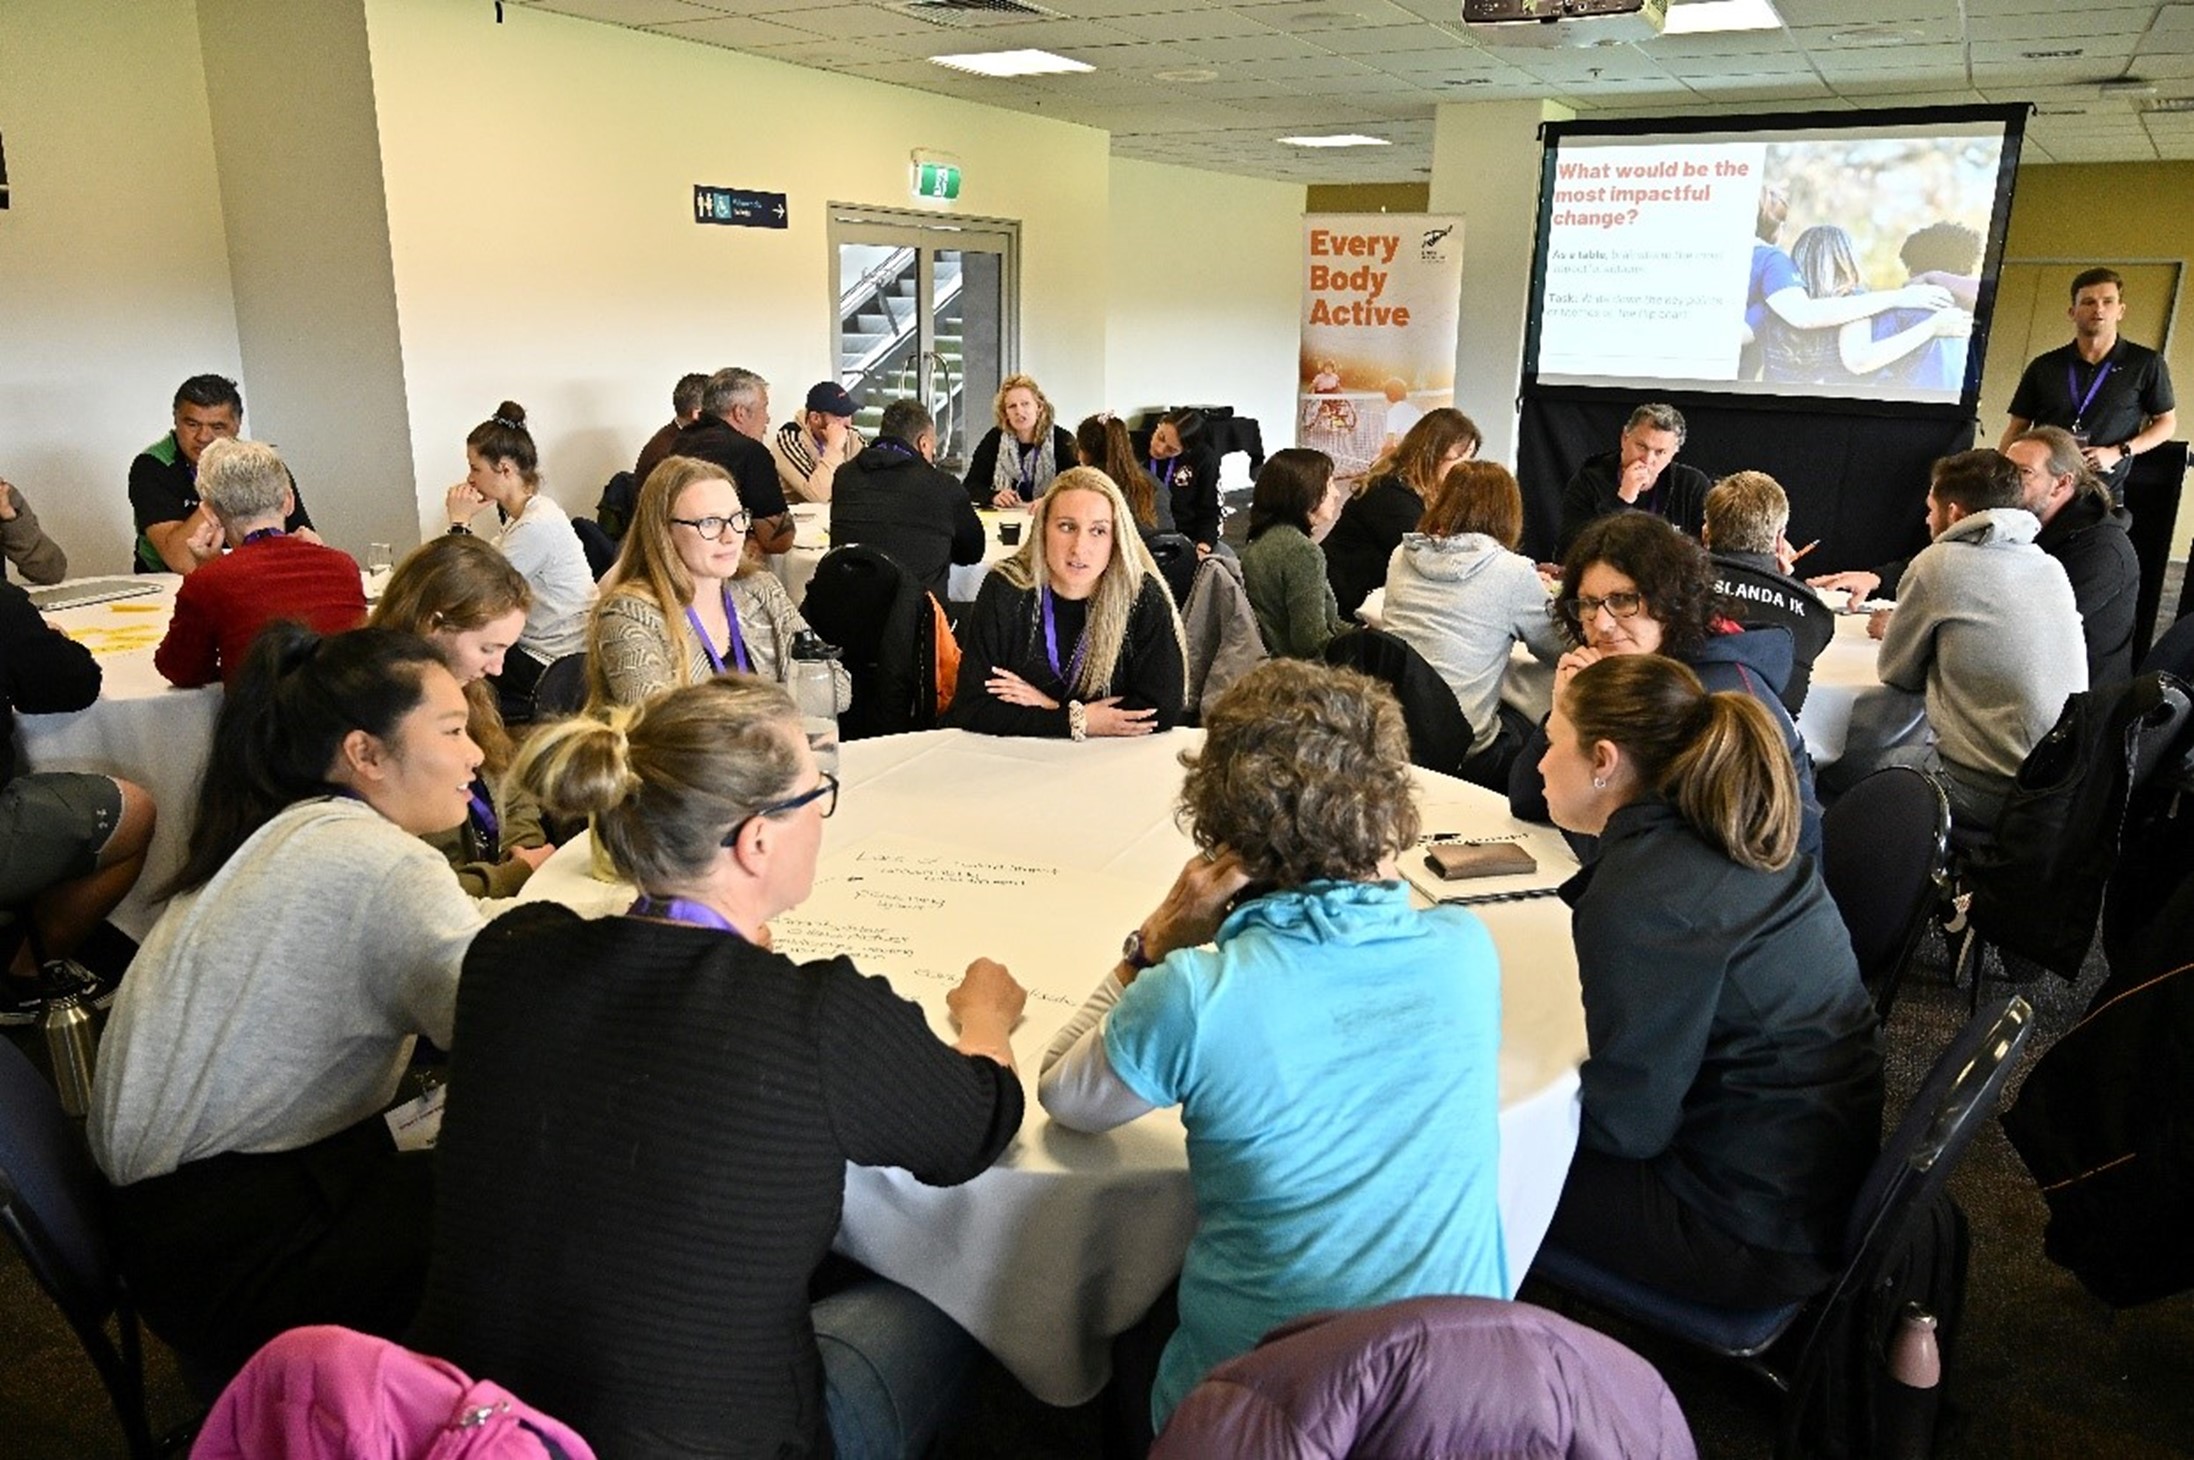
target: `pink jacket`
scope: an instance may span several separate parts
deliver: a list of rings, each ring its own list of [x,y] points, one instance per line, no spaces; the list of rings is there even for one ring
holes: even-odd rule
[[[1253,1351],[1219,1366],[1177,1407],[1149,1460],[1206,1460],[1218,1456],[1256,1456],[1263,1460],[1340,1460],[1344,1457],[1440,1456],[1452,1460],[1475,1457],[1562,1456],[1577,1460],[1697,1460],[1694,1443],[1676,1401],[1652,1366],[1614,1340],[1534,1306],[1481,1298],[1415,1298],[1365,1310],[1319,1313],[1272,1331]]]
[[[444,1360],[416,1354],[393,1343],[335,1326],[292,1329],[271,1341],[250,1360],[218,1398],[192,1448],[192,1460],[550,1460],[596,1460],[592,1449],[569,1428],[526,1405],[497,1384],[473,1380]]]

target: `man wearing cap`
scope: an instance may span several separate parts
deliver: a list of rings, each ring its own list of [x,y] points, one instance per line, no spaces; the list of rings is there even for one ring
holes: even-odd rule
[[[790,501],[829,502],[836,470],[863,449],[863,442],[851,425],[858,406],[848,392],[835,381],[823,381],[809,389],[802,416],[781,426],[768,443],[784,493]]]

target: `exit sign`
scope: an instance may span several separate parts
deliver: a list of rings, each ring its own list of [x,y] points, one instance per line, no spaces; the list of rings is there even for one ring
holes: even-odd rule
[[[961,169],[956,165],[934,162],[920,162],[915,165],[913,195],[922,198],[930,198],[950,201],[959,198],[961,187]]]

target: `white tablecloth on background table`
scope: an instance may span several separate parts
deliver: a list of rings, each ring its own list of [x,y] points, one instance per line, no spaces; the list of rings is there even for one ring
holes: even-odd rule
[[[24,771],[88,771],[132,780],[151,792],[159,811],[145,869],[133,891],[109,918],[117,927],[141,941],[157,917],[151,894],[179,869],[221,699],[219,686],[184,690],[169,685],[153,666],[153,655],[171,616],[180,574],[142,575],[139,581],[157,585],[157,593],[48,614],[47,621],[89,645],[104,676],[99,699],[84,710],[65,714],[17,715]]]
[[[1896,733],[1910,728],[1925,713],[1921,696],[1882,684],[1877,671],[1879,643],[1867,635],[1867,612],[1837,614],[1834,636],[1815,661],[1809,690],[1797,720],[1817,768],[1845,758],[1855,731],[1860,739],[1859,753],[1868,757],[1908,738]]]
[[[1197,732],[1092,742],[999,739],[943,730],[843,745],[842,797],[826,834],[818,897],[868,853],[917,843],[949,853],[948,866],[1058,869],[1061,885],[1036,915],[1008,926],[970,925],[954,961],[997,956],[1032,993],[1013,1042],[1027,1097],[1027,1121],[993,1169],[957,1189],[928,1188],[897,1170],[850,1167],[839,1250],[929,1298],[963,1325],[1042,1401],[1067,1406],[1092,1398],[1109,1376],[1108,1340],[1137,1321],[1177,1273],[1196,1219],[1178,1111],[1162,1111],[1100,1136],[1054,1127],[1035,1099],[1043,1049],[1116,962],[1120,938],[1155,905],[1195,847],[1173,823],[1182,751],[1200,743]],[[1521,1281],[1549,1224],[1576,1141],[1578,1076],[1586,1042],[1566,905],[1553,897],[1480,909],[1502,956],[1500,1204],[1512,1280]],[[1500,798],[1461,782],[1419,772],[1425,832],[1521,836],[1541,865],[1534,877],[1471,885],[1473,889],[1552,884],[1576,865],[1556,832],[1513,822]],[[593,880],[586,838],[561,849],[527,884],[525,898],[552,898],[591,915],[623,910],[632,890]],[[940,1037],[954,1038],[943,1000],[950,970],[909,972],[863,957],[864,972],[885,974],[922,1004]]]
[[[794,546],[785,553],[770,556],[768,562],[796,606],[800,605],[818,564],[831,548],[829,503],[799,503],[791,506],[796,532]],[[1025,530],[1030,516],[1024,511],[979,510],[985,533],[985,556],[974,565],[954,565],[949,569],[947,594],[953,602],[973,601],[991,564],[1017,551],[1020,544],[1004,544],[1000,530],[1002,523],[1013,523]]]

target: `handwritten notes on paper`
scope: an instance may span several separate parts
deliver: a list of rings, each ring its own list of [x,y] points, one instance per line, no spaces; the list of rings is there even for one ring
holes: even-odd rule
[[[808,900],[771,924],[773,948],[798,962],[846,955],[863,973],[883,975],[904,995],[920,1002],[941,1034],[951,1030],[944,994],[959,983],[970,960],[985,956],[1005,964],[1030,993],[1016,1045],[1034,1050],[1073,1014],[1116,961],[1120,930],[1135,926],[1163,892],[1053,866],[981,858],[910,838],[879,835],[824,858]]]

